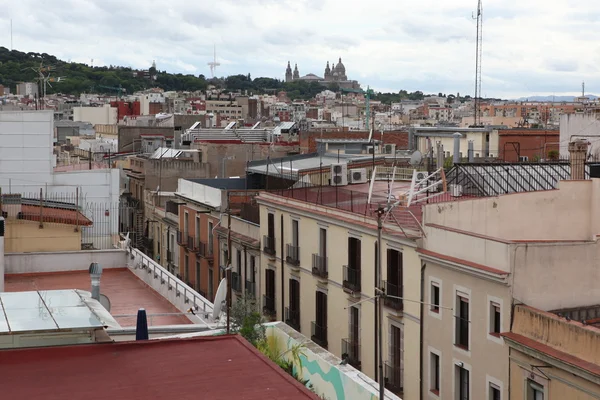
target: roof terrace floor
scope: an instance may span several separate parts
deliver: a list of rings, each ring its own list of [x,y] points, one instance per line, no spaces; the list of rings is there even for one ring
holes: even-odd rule
[[[148,314],[148,326],[191,324],[190,320],[184,315],[166,315],[180,312],[169,301],[138,278],[126,268],[107,269],[102,273],[101,284],[101,293],[107,296],[112,304],[110,312],[122,327],[136,326],[136,315],[139,308],[144,308]],[[58,290],[71,289],[90,290],[91,282],[88,271],[70,271],[71,272],[23,274],[5,275],[5,291],[10,292],[45,290]]]

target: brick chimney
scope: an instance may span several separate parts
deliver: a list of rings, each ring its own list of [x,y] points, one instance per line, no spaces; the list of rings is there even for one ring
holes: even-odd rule
[[[585,163],[587,155],[587,150],[589,143],[585,140],[580,139],[569,143],[568,148],[570,156],[571,180],[585,180]]]

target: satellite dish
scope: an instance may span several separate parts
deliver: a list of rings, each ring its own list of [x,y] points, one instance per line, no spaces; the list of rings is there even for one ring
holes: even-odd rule
[[[111,303],[109,299],[106,295],[102,294],[100,294],[99,299],[100,304],[108,311],[110,312],[111,308]]]
[[[219,319],[222,307],[226,300],[227,290],[227,282],[226,278],[223,278],[220,283],[217,290],[214,301],[214,305],[212,317],[215,320]]]
[[[422,154],[421,152],[417,150],[411,155],[410,160],[410,165],[414,167],[420,165],[420,164],[422,160]]]

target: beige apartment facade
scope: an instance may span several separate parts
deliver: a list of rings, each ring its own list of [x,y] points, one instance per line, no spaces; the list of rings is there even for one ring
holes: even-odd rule
[[[175,196],[175,192],[158,192],[145,190],[145,213],[147,232],[147,240],[151,240],[147,247],[152,250],[151,255],[155,261],[168,270],[173,273],[179,273],[179,257],[180,249],[177,240],[177,234],[179,223],[179,205],[181,202]]]
[[[374,297],[377,244],[377,222],[373,217],[309,203],[269,193],[262,193],[256,198],[260,208],[261,247],[260,286],[263,311],[274,319],[282,320],[337,356],[347,357],[349,363],[371,378],[376,378],[378,365],[375,356],[377,343],[376,326],[382,328],[385,387],[407,399],[419,398],[420,339],[420,281],[421,267],[414,237],[408,240],[395,225],[385,224],[382,235],[381,262],[384,287],[387,294],[417,301],[412,302],[386,297],[381,324],[376,322]]]
[[[600,179],[561,181],[558,190],[531,192],[429,205],[425,206],[423,220],[425,235],[419,254],[424,264],[424,298],[434,305],[428,306],[423,318],[423,391],[430,399],[508,399],[513,390],[512,356],[502,334],[511,330],[511,310],[514,305],[525,304],[546,311],[597,304],[600,288],[591,277],[597,275],[597,259],[600,249],[596,235],[600,230],[595,216],[599,215]]]

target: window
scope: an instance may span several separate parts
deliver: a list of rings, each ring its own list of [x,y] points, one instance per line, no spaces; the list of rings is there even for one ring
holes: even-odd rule
[[[319,255],[324,258],[327,257],[327,230],[324,228],[320,228],[319,231]]]
[[[440,302],[440,290],[439,283],[435,282],[431,282],[430,295],[431,297],[430,302],[431,304],[430,309],[432,312],[439,313],[440,307],[439,308]]]
[[[501,312],[500,305],[494,302],[490,302],[490,334],[494,336],[499,336],[501,331]]]
[[[186,239],[187,240],[189,230],[188,211],[184,212],[184,234],[185,238],[181,239],[184,243]]]
[[[470,389],[469,391],[470,381],[469,383],[470,375],[469,371],[461,366],[456,365],[456,390],[457,400],[470,400]],[[459,364],[462,365],[462,363]]]
[[[184,282],[187,283],[189,278],[189,257],[186,253],[184,260]]]
[[[194,238],[195,247],[197,248],[201,247],[199,246],[200,240],[200,217],[198,216],[196,216],[195,221],[195,240]]]
[[[439,355],[434,353],[430,353],[430,391],[439,396],[440,384],[440,359]]]
[[[501,393],[500,388],[496,385],[492,383],[490,383],[489,390],[489,400],[501,400]]]
[[[458,346],[468,350],[469,346],[469,301],[467,297],[462,295],[457,295],[457,299],[456,303],[457,314],[455,317],[455,326],[456,330],[455,335],[455,344]]]
[[[384,297],[384,305],[395,309],[400,310],[403,308],[403,300],[401,299],[403,296],[403,255],[401,251],[391,249],[387,249],[387,271],[385,286],[386,294],[391,297]]]
[[[292,220],[292,244],[294,247],[298,247],[299,245],[299,221],[297,220]]]
[[[537,383],[532,380],[528,379],[527,384],[527,400],[544,400],[544,390],[543,386]]]

